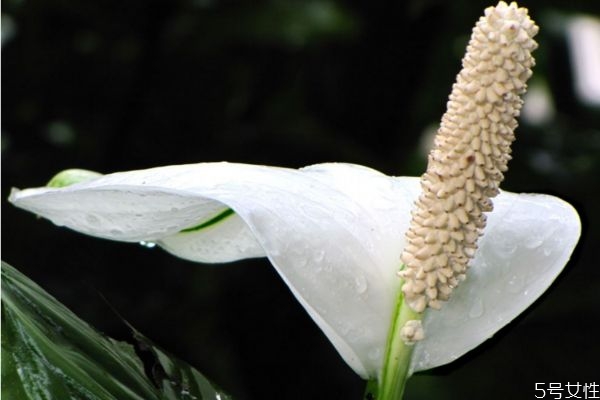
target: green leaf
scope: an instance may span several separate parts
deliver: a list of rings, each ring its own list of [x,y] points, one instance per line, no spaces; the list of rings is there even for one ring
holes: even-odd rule
[[[159,376],[154,377],[163,388],[164,398],[170,400],[191,399],[189,400],[202,399],[231,400],[229,396],[223,393],[195,369],[166,352],[154,344],[131,326],[135,337],[141,347],[150,351],[157,361],[157,365],[160,365],[160,369],[154,373]]]
[[[176,400],[225,399],[229,398],[192,367],[165,352],[132,328],[135,338],[142,349],[149,350],[154,357],[155,365],[150,369],[161,372],[157,376],[149,377],[146,373],[143,364],[132,345],[108,338],[80,319],[41,288],[9,265],[2,261],[2,397],[9,399],[116,399],[120,400],[139,399],[150,400],[155,399]]]

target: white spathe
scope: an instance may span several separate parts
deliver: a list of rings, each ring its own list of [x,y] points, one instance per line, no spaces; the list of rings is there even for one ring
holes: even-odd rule
[[[382,364],[387,335],[399,286],[397,271],[412,206],[420,191],[419,178],[387,176],[368,168],[350,164],[320,164],[297,170],[283,168],[225,163],[206,163],[165,167],[111,174],[63,188],[14,189],[9,200],[17,206],[82,233],[115,240],[155,242],[176,256],[198,262],[223,262],[252,257],[268,257],[290,289],[350,366],[362,377],[376,377]],[[495,209],[488,217],[488,224],[466,280],[441,311],[428,311],[424,321],[426,337],[415,349],[411,369],[415,372],[448,363],[480,344],[522,312],[545,291],[566,264],[580,236],[580,223],[577,213],[569,204],[550,196],[502,192],[495,200]],[[229,208],[236,212],[206,227],[189,232],[180,231],[211,221]]]

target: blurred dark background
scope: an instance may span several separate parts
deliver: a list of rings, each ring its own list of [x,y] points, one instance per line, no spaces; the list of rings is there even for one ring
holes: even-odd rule
[[[213,0],[127,1],[3,0],[2,17],[2,258],[23,271],[96,328],[119,339],[129,338],[127,330],[101,296],[150,339],[189,362],[238,399],[360,399],[365,384],[348,368],[265,260],[252,260],[220,266],[199,265],[177,259],[159,250],[89,238],[61,229],[10,206],[6,201],[10,188],[41,186],[57,171],[73,167],[109,172],[162,165],[220,160],[297,167],[319,162],[339,161],[363,164],[393,175],[420,175],[425,169],[425,139],[441,117],[473,24],[491,2],[459,0],[355,1],[312,0],[308,1],[272,0],[241,2]],[[506,190],[550,193],[568,200],[580,211],[585,233],[569,265],[548,292],[528,311],[482,346],[456,363],[413,378],[408,385],[406,399],[533,399],[535,382],[600,383],[599,361],[600,272],[593,246],[600,244],[600,102],[597,89],[600,70],[586,77],[577,73],[600,49],[590,45],[581,56],[572,43],[590,43],[600,14],[599,1],[530,0],[525,4],[541,29],[530,95],[513,150],[514,158],[502,188]],[[573,33],[576,21],[587,21],[589,36]]]

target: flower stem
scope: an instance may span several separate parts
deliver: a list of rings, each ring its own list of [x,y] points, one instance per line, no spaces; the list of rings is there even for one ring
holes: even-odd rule
[[[396,304],[392,323],[388,335],[384,364],[375,396],[376,400],[400,400],[404,391],[406,381],[409,376],[410,361],[414,345],[405,343],[401,336],[401,330],[407,321],[412,320],[420,320],[422,317],[422,313],[418,313],[412,310],[404,300],[405,299],[401,291]]]

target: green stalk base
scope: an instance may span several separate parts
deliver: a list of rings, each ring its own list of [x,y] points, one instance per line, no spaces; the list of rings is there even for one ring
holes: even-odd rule
[[[401,291],[396,304],[393,318],[388,337],[383,368],[378,380],[369,380],[365,391],[364,400],[401,400],[409,374],[410,362],[414,345],[407,344],[402,340],[400,332],[403,326],[410,320],[421,320],[423,314],[415,312],[405,303],[403,295]]]

